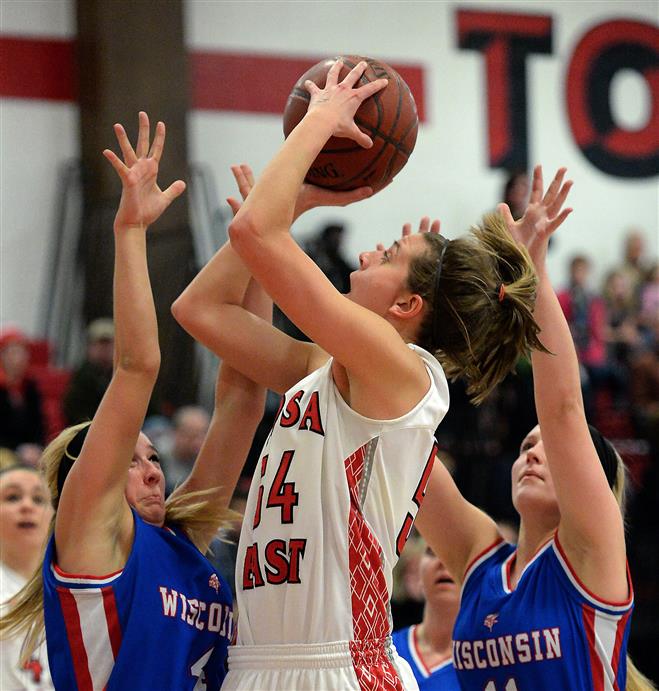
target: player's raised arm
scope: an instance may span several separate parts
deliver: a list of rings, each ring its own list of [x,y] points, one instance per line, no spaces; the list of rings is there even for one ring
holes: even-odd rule
[[[107,573],[122,566],[126,555],[126,537],[132,533],[132,518],[125,491],[129,468],[135,457],[136,444],[159,369],[160,358],[156,317],[146,258],[146,230],[185,189],[183,181],[177,181],[163,191],[157,184],[158,166],[165,141],[165,126],[161,121],[157,125],[153,143],[149,146],[149,121],[145,112],[139,115],[139,136],[134,150],[123,127],[115,124],[115,131],[123,156],[123,161],[108,149],[104,153],[122,181],[122,194],[114,225],[115,249],[114,284],[115,368],[112,379],[90,426],[82,447],[67,451],[68,463],[75,459],[61,489],[56,526],[59,564],[64,569],[76,573]]]

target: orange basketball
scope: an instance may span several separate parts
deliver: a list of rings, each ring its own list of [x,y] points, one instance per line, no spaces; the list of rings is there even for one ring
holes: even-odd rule
[[[380,78],[386,78],[390,81],[386,87],[364,101],[356,112],[355,122],[373,141],[373,148],[364,149],[351,139],[331,137],[310,168],[305,181],[332,190],[349,190],[368,185],[376,192],[388,184],[407,162],[415,146],[418,128],[418,117],[415,101],[408,86],[398,73],[388,65],[375,59],[356,56],[342,56],[343,66],[340,73],[340,82],[359,61],[365,61],[369,64],[355,88]],[[305,80],[311,80],[321,88],[325,86],[327,72],[337,58],[324,60],[315,65],[302,75],[290,93],[284,112],[284,135],[288,135],[306,114],[310,97],[304,86]]]

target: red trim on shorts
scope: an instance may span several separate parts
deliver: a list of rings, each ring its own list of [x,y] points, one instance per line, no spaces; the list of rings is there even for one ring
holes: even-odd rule
[[[619,602],[604,599],[594,594],[583,582],[577,574],[574,568],[567,557],[564,550],[559,541],[558,532],[556,532],[554,539],[555,544],[560,554],[570,571],[570,573],[584,591],[596,602],[602,604],[605,608],[606,606],[621,607],[627,607],[631,605],[633,601],[633,588],[628,561],[626,564],[626,572],[629,594],[627,599]]]
[[[122,635],[117,606],[113,586],[106,586],[101,589],[108,633],[115,662],[116,661],[122,641]]]
[[[66,572],[53,562],[52,565],[57,574],[65,578],[70,578],[92,580],[104,580],[115,576],[119,574],[123,571],[123,568],[109,574],[100,576],[93,575],[89,575],[77,574]]]
[[[74,597],[68,589],[57,587],[61,607],[71,655],[76,683],[79,691],[94,691],[91,675],[89,669],[89,662],[83,639],[77,605]]]

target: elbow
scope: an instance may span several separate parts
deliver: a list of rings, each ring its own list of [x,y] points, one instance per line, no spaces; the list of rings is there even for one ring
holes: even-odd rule
[[[157,378],[159,373],[161,360],[159,349],[155,352],[138,356],[133,355],[127,356],[120,356],[117,361],[117,368],[127,373],[141,376],[154,382]]]
[[[180,326],[187,331],[189,330],[187,324],[190,317],[191,307],[190,302],[191,302],[187,294],[187,288],[173,303],[171,306],[171,314]]]
[[[249,210],[245,211],[241,209],[231,222],[228,228],[228,235],[233,248],[239,256],[243,257],[245,252],[247,252],[258,235],[258,230],[253,215]]]

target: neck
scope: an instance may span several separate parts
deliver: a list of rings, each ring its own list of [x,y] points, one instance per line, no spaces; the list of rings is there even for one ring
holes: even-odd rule
[[[455,617],[445,611],[440,611],[427,602],[424,611],[423,620],[417,627],[416,631],[418,643],[426,655],[430,652],[437,656],[438,659],[449,658],[452,651],[452,629]]]
[[[40,550],[36,550],[34,555],[29,554],[30,550],[20,550],[13,551],[3,546],[1,560],[3,564],[13,571],[26,579],[30,579],[39,565],[42,554]]]
[[[511,578],[515,586],[523,570],[533,557],[539,548],[552,537],[557,527],[555,524],[547,525],[538,524],[528,525],[522,520],[520,526],[515,563],[511,574]]]

